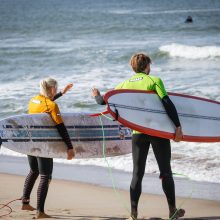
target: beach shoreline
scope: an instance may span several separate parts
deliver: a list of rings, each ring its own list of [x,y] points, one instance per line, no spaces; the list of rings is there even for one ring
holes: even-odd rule
[[[52,182],[51,182],[45,207],[46,213],[52,216],[52,219],[92,219],[103,220],[120,219],[124,219],[129,216],[130,209],[129,198],[129,186],[131,177],[131,173],[95,166],[85,166],[56,163],[54,163],[54,169]],[[216,183],[190,181],[186,179],[174,177],[176,186],[177,206],[186,209],[186,215],[184,219],[201,219],[205,220],[210,219],[220,219],[220,207],[219,192],[220,184]],[[13,200],[21,197],[24,183],[25,177],[29,170],[28,164],[25,157],[13,157],[0,155],[0,204],[5,204]],[[147,219],[155,217],[161,219],[167,219],[168,215],[168,209],[165,196],[162,191],[160,181],[157,175],[152,175],[148,174],[144,176],[143,185],[143,193],[141,196],[139,204],[139,219]],[[20,220],[33,219],[35,212],[21,211],[21,201],[16,201],[9,205],[14,211],[3,219],[16,219]],[[37,187],[39,182],[39,177],[31,194],[31,205],[36,206]],[[9,209],[5,208],[0,211],[0,216],[6,214]],[[202,199],[195,198],[200,196]]]
[[[103,94],[131,77],[133,73],[129,60],[132,55],[140,52],[147,53],[152,59],[150,76],[162,79],[166,91],[174,93],[198,97],[202,100],[207,99],[216,104],[220,102],[220,21],[220,0],[178,1],[161,0],[153,1],[114,0],[110,1],[66,1],[54,0],[50,1],[2,0],[0,8],[1,25],[0,32],[0,85],[1,89],[0,100],[0,122],[6,118],[26,114],[30,98],[39,93],[39,81],[50,76],[59,82],[58,92],[68,84],[73,82],[73,89],[56,101],[61,113],[100,113],[106,110],[106,106],[97,104],[91,96],[91,88],[96,87]],[[112,127],[109,134],[100,128],[101,121],[96,123],[98,127],[88,134],[98,140],[103,152],[100,158],[89,158],[69,160],[58,158],[54,159],[52,178],[44,210],[55,219],[108,220],[125,219],[129,216],[130,204],[129,190],[132,176],[133,164],[132,154],[105,158],[104,154],[108,139],[114,139]],[[193,220],[220,220],[220,142],[171,142],[171,165],[174,178],[177,206],[186,210],[186,216],[182,219]],[[142,193],[139,204],[139,219],[168,219],[168,209],[166,199],[161,184],[159,169],[152,147],[150,147],[146,163],[145,174],[142,183]],[[4,147],[4,141],[0,149],[0,205],[21,197],[25,178],[29,171],[27,156]],[[21,211],[21,201],[11,202],[12,213],[3,217],[11,209],[0,206],[0,219],[28,220],[34,217],[34,212]],[[220,136],[220,115],[212,117],[204,111],[201,115],[196,115],[193,109],[198,103],[195,98],[189,115],[196,120],[205,120],[206,136],[212,135],[208,118],[216,125],[215,135]],[[9,128],[18,139],[11,139],[17,147],[31,137],[35,137],[34,141],[43,141],[41,137],[46,129],[38,127],[39,131],[22,129],[17,133]],[[177,107],[185,136],[184,123],[194,122]],[[36,207],[38,179],[31,194],[31,205]],[[75,122],[71,126],[73,146],[79,144],[78,133],[73,131]],[[87,137],[87,131],[82,126],[82,132],[84,136],[83,141],[91,140],[88,146],[95,146],[93,140]],[[187,16],[192,16],[193,23],[185,23]],[[9,123],[0,132],[0,138],[6,129],[10,127]],[[12,128],[22,128],[12,120],[13,124]],[[209,109],[213,116],[215,107]],[[49,141],[55,135],[51,131]]]
[[[103,167],[91,165],[65,164],[54,162],[53,176],[51,177],[54,179],[64,180],[90,184],[98,186],[111,188],[115,187],[119,189],[127,191],[129,189],[132,176],[132,173],[114,169],[110,167]],[[176,195],[187,199],[191,198],[218,201],[220,201],[220,183],[216,183],[200,181],[194,181],[183,176],[178,176],[174,175],[176,190]],[[26,157],[19,157],[0,155],[0,173],[5,173],[26,176],[29,171],[28,161]],[[142,191],[149,194],[164,195],[161,185],[161,181],[159,178],[159,174],[152,174],[146,173],[142,182]]]
[[[128,190],[116,190],[116,193],[112,188],[97,186],[97,185],[71,181],[55,179],[51,182],[45,207],[46,212],[54,218],[51,219],[109,219],[123,219],[129,216],[129,194]],[[220,219],[220,201],[216,201],[193,199],[185,199],[178,197],[177,200],[177,205],[181,205],[181,208],[186,209],[186,219],[194,218],[211,219]],[[165,196],[161,195],[155,195],[143,193],[140,200],[139,211],[139,217],[142,219],[148,219],[154,217],[165,219],[167,219],[168,211]],[[23,185],[25,177],[23,176],[0,173],[0,203],[4,204],[22,196]],[[21,202],[17,201],[9,205],[12,207],[13,211],[9,216],[4,217],[4,219],[33,219],[35,212],[21,211]],[[36,207],[36,193],[38,182],[36,183],[31,196],[31,204]],[[4,210],[0,210],[1,215],[7,213],[6,207]]]

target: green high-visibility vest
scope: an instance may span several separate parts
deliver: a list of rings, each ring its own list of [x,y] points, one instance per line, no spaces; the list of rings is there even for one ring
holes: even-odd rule
[[[163,81],[158,77],[150,75],[152,76],[150,76],[145,73],[136,73],[135,75],[121,83],[116,86],[115,89],[129,89],[142,90],[151,91],[155,91],[161,99],[166,96],[167,96],[167,93],[164,86]],[[137,133],[141,133],[139,132],[134,130],[133,133],[133,134]]]

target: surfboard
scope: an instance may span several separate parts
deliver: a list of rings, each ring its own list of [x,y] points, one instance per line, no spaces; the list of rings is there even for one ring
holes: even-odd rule
[[[104,144],[106,156],[115,156],[131,153],[131,130],[120,124],[116,121],[112,121],[105,117],[101,117],[101,122],[98,114],[74,113],[63,113],[62,117],[66,126],[73,145],[76,151],[76,158],[98,158],[103,156],[103,133],[104,135]],[[0,135],[3,146],[11,150],[24,154],[49,158],[66,158],[66,146],[59,134],[51,118],[48,114],[44,113],[45,114],[27,114],[10,117],[0,121]]]
[[[122,124],[125,126],[143,133],[169,139],[173,139],[174,137],[175,127],[171,120],[168,116],[159,97],[156,93],[147,91],[122,89],[120,90],[113,90],[108,92],[104,95],[104,99],[108,106],[107,111]],[[220,102],[193,96],[182,94],[172,93],[168,93],[177,110],[180,120],[184,136],[182,141],[197,142],[220,142]]]

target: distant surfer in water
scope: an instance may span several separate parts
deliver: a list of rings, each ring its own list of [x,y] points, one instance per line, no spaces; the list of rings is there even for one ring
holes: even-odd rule
[[[138,215],[138,204],[139,200],[142,190],[142,181],[145,171],[146,161],[150,145],[151,144],[154,153],[159,167],[160,173],[160,178],[162,182],[162,187],[167,199],[168,204],[169,208],[169,218],[176,219],[185,215],[185,209],[176,209],[175,192],[175,187],[170,163],[171,157],[171,147],[170,140],[141,133],[137,131],[133,131],[132,140],[133,175],[130,188],[131,215],[129,220],[137,219]],[[151,58],[147,55],[142,53],[138,53],[133,55],[130,61],[130,64],[135,73],[132,77],[128,79],[117,85],[115,89],[125,89],[148,90],[152,90],[156,92],[160,98],[163,105],[169,117],[176,127],[174,141],[181,141],[183,135],[178,115],[176,109],[174,105],[170,99],[165,89],[164,85],[162,81],[159,77],[153,76],[149,76],[150,70]],[[92,90],[92,95],[95,99],[97,103],[102,105],[106,104],[98,89],[94,88]]]
[[[193,23],[193,20],[191,16],[188,16],[185,21],[185,23]]]
[[[66,128],[63,122],[58,106],[54,101],[54,100],[58,98],[67,92],[72,86],[72,84],[68,84],[61,92],[57,93],[57,81],[51,78],[47,78],[40,82],[40,94],[30,99],[28,110],[29,114],[42,113],[48,113],[51,117],[54,122],[57,129],[60,135],[65,143],[67,147],[67,159],[70,160],[75,156],[75,152],[72,145],[71,141]],[[30,168],[30,171],[26,178],[24,185],[22,200],[22,210],[27,210],[31,211],[36,210],[29,204],[30,200],[30,195],[36,180],[40,173],[40,181],[37,192],[37,212],[35,218],[36,219],[45,218],[49,218],[51,217],[44,212],[44,206],[48,190],[49,184],[51,180],[52,176],[53,164],[53,158],[48,158],[38,157],[27,155]]]

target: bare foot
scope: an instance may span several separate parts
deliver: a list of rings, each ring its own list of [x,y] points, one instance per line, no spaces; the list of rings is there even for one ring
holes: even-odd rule
[[[22,204],[21,210],[33,211],[36,210],[35,208],[28,204]]]
[[[173,219],[177,219],[184,216],[185,212],[185,210],[183,209],[174,209],[174,210],[170,212],[169,217],[169,218],[173,220]]]
[[[37,212],[36,216],[33,218],[36,219],[49,218],[51,218],[51,216],[46,214],[47,213],[41,212]]]

